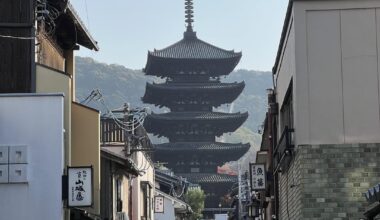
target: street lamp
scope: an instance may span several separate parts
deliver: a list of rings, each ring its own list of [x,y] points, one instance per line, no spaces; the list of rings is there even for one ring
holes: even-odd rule
[[[252,219],[256,219],[254,218],[259,217],[259,210],[260,202],[256,200],[255,200],[249,205],[248,210],[248,216],[252,218]]]
[[[222,208],[221,210],[222,205],[223,204],[219,203],[220,215],[222,212]]]

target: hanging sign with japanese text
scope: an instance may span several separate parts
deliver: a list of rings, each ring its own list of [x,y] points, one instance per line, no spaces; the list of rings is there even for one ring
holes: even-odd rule
[[[251,189],[254,191],[258,191],[265,190],[266,188],[266,178],[265,165],[263,164],[258,164],[250,163],[250,171]]]
[[[68,167],[68,207],[91,207],[93,204],[93,169],[90,165],[89,167]]]
[[[154,203],[155,207],[155,211],[153,212],[158,213],[164,213],[164,197],[162,196],[155,196],[155,201]]]

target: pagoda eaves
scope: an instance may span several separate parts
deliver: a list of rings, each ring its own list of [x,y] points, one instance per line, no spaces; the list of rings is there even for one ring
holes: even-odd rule
[[[177,140],[190,140],[192,139],[200,141],[213,141],[215,136],[219,137],[228,132],[234,132],[245,122],[248,117],[248,112],[242,113],[232,113],[210,112],[170,112],[163,114],[152,114],[147,117],[144,123],[144,126],[149,133],[160,136],[164,136],[168,138],[172,141]],[[174,138],[179,136],[179,139]]]
[[[155,152],[155,159],[162,162],[167,162],[169,167],[176,171],[175,167],[171,167],[171,166],[178,156],[184,155],[191,160],[192,155],[203,155],[206,157],[212,156],[215,163],[219,166],[223,165],[227,161],[235,161],[241,158],[250,148],[250,144],[244,144],[240,143],[232,144],[228,143],[208,142],[177,142],[171,143],[158,144],[154,146]]]
[[[192,75],[207,75],[210,77],[216,77],[230,74],[239,62],[242,56],[241,52],[228,51],[212,45],[197,38],[195,32],[189,33],[185,32],[183,39],[172,45],[161,50],[155,50],[152,52],[148,52],[148,59],[144,72],[148,75],[153,75],[161,77],[173,77],[187,74]]]
[[[144,97],[142,98],[143,102],[156,105],[161,107],[164,106],[169,107],[170,109],[195,103],[206,106],[218,107],[223,104],[227,104],[232,102],[240,95],[243,90],[245,86],[244,81],[239,83],[174,83],[154,84],[147,83],[146,87],[146,91]],[[219,95],[221,94],[226,94],[223,96]]]

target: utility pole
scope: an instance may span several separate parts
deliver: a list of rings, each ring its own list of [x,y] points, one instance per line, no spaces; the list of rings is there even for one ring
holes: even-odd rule
[[[241,197],[242,199],[242,194],[241,185],[242,187],[241,180],[241,166],[239,161],[238,164],[238,220],[241,220],[242,206],[242,202]]]
[[[123,113],[123,119],[124,125],[128,125],[126,127],[126,129],[124,129],[124,138],[126,151],[125,152],[126,156],[130,156],[131,154],[131,145],[130,147],[131,141],[130,143],[131,135],[129,133],[128,129],[129,115],[130,111],[128,103],[126,103],[124,104]]]

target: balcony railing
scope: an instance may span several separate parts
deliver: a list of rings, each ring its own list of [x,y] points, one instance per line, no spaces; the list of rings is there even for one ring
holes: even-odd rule
[[[112,118],[107,118],[103,117],[105,118],[101,118],[100,129],[100,141],[103,146],[110,145],[125,145],[127,141],[130,147],[129,149],[131,153],[138,151],[143,151],[149,154],[146,155],[152,156],[150,154],[153,150],[153,146],[143,126],[139,126],[134,130],[134,134],[130,131],[126,131],[124,127],[121,127],[119,122]],[[118,121],[124,121],[121,117]]]
[[[273,152],[273,163],[274,171],[275,173],[285,171],[288,167],[292,158],[292,156],[294,148],[293,139],[292,140],[294,130],[286,126],[278,142],[278,143]]]
[[[116,123],[113,118],[101,118],[100,131],[101,129],[101,136],[100,138],[102,143],[119,142],[124,142],[125,140],[124,135],[125,137],[125,131],[119,126]]]

